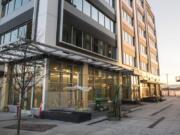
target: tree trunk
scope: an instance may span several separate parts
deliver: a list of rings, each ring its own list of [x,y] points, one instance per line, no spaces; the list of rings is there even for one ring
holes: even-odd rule
[[[20,135],[21,125],[21,112],[23,104],[22,98],[21,100],[18,108],[18,115],[17,113],[18,117],[17,128],[17,135]]]

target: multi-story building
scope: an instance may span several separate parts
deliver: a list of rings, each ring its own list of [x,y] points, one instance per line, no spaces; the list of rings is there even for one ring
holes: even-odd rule
[[[74,108],[80,104],[85,108],[92,106],[97,98],[103,99],[104,101],[113,100],[115,87],[119,85],[122,90],[122,96],[124,100],[138,100],[144,97],[159,95],[159,68],[157,42],[155,27],[154,16],[146,0],[69,0],[1,0],[0,11],[0,44],[3,46],[15,42],[21,38],[32,39],[32,40],[45,45],[56,50],[53,56],[46,56],[36,59],[36,63],[38,75],[44,76],[27,92],[26,108],[29,109],[35,107],[39,107],[42,102],[43,109],[62,108]],[[0,102],[1,104],[1,109],[9,104],[17,105],[19,98],[17,87],[17,81],[13,77],[14,68],[21,64],[17,61],[9,63],[5,63],[3,80],[1,92],[2,97]],[[75,86],[80,86],[85,89],[89,90],[82,90],[79,96],[76,91],[71,89]],[[27,62],[34,63],[35,59]],[[9,53],[0,57],[2,59]],[[80,96],[81,104],[79,100]]]
[[[119,40],[118,45],[121,44],[121,54],[122,58],[121,60],[122,64],[125,69],[128,69],[132,72],[125,72],[122,74],[123,84],[122,82],[123,88],[123,98],[129,100],[129,99],[133,100],[147,97],[160,94],[159,87],[159,68],[158,53],[156,33],[155,22],[155,18],[153,13],[147,1],[145,0],[121,0],[118,4],[120,5],[118,10],[120,11],[118,16],[121,16],[116,20],[119,20],[118,24],[120,24],[119,30],[119,34],[118,39]],[[130,84],[130,89],[128,88]]]

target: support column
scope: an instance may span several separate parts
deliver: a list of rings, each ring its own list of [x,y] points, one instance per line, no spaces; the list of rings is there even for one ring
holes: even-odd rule
[[[122,65],[123,58],[122,60],[123,56],[123,50],[122,52],[123,47],[122,42],[122,23],[121,19],[122,21],[121,10],[122,6],[121,5],[121,1],[119,0],[116,1],[116,7],[115,5],[116,9],[116,19],[117,17],[116,21],[117,19],[116,26],[117,30],[116,28],[117,34],[117,56],[118,64],[121,65]]]
[[[88,80],[89,76],[88,71],[88,64],[84,64],[83,66],[82,73],[82,86],[86,88],[88,88]],[[88,108],[88,91],[83,91],[82,96],[83,104],[83,108]]]
[[[38,15],[37,22],[36,40],[39,42],[50,45],[55,46],[56,44],[57,31],[58,13],[58,6],[59,0],[40,0],[39,5]],[[59,1],[61,2],[63,0]]]
[[[2,88],[0,100],[0,110],[2,110],[3,111],[5,106],[6,108],[8,106],[8,102],[9,90],[10,85],[9,81],[11,76],[11,70],[12,72],[11,67],[9,64],[5,64],[4,73],[4,75],[2,83]]]
[[[49,74],[49,59],[46,58],[44,61],[45,61],[44,70],[43,84],[42,99],[42,110],[46,110],[47,108],[48,94],[48,88]]]

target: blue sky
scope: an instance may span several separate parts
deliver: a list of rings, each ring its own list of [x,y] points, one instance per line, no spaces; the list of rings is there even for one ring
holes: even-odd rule
[[[165,81],[165,74],[168,73],[169,75],[169,82],[171,83],[175,83],[175,76],[180,75],[180,0],[148,0],[155,14],[156,20],[156,25],[158,40],[159,53],[160,63],[161,77],[162,81]]]

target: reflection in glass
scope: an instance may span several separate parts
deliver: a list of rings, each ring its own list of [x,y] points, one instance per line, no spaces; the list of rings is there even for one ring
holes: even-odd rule
[[[92,16],[92,20],[93,19],[98,22],[98,11],[93,5],[92,8],[92,14],[91,12]]]
[[[74,29],[73,30],[73,44],[79,47],[82,47],[82,32],[80,30]]]
[[[68,42],[66,43],[71,43],[72,31],[72,27],[70,25],[66,25],[64,22],[63,29],[63,41]]]
[[[91,5],[85,0],[83,0],[83,13],[89,16],[90,16],[91,10]]]
[[[103,14],[100,12],[99,13],[99,23],[104,26],[104,19],[105,19]]]
[[[18,34],[18,30],[17,29],[13,31],[12,30],[11,37],[11,42],[13,42],[17,41]]]
[[[88,50],[91,50],[91,36],[89,34],[85,33],[83,35],[83,47]]]
[[[73,3],[78,10],[82,11],[82,7],[83,3],[82,5],[82,0],[73,0]]]

